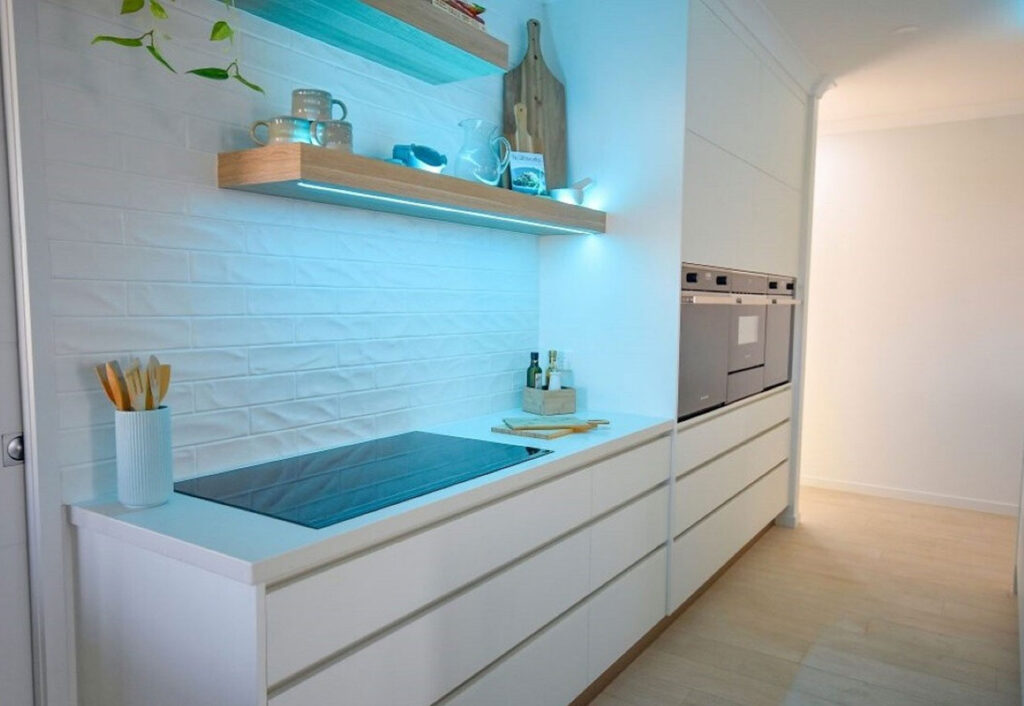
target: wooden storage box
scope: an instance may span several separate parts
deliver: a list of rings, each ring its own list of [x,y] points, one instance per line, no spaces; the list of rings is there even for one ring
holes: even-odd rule
[[[572,388],[565,388],[558,390],[547,390],[524,387],[522,408],[525,412],[542,415],[549,415],[572,414],[576,412],[576,390]]]

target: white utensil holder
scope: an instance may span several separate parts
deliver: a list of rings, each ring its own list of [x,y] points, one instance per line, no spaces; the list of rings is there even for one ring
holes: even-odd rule
[[[168,502],[173,491],[172,450],[171,439],[171,416],[169,407],[163,406],[155,410],[147,411],[115,411],[116,462],[118,499],[121,504],[130,507],[151,507]]]

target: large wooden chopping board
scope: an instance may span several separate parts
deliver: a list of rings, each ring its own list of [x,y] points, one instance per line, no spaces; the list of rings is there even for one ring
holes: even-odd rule
[[[567,154],[565,89],[546,66],[541,51],[539,21],[532,19],[527,22],[528,44],[526,55],[519,66],[505,74],[504,85],[504,110],[503,133],[514,146],[515,126],[514,107],[517,102],[527,105],[527,128],[534,141],[534,150],[544,153],[547,188],[552,189],[567,186]]]

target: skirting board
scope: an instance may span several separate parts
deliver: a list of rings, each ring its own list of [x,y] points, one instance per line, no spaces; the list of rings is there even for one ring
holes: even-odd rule
[[[1001,503],[985,500],[948,495],[862,483],[801,475],[800,484],[808,486],[868,495],[891,498],[926,504],[973,510],[987,513],[1014,516],[1018,514],[1018,505],[1010,503]]]

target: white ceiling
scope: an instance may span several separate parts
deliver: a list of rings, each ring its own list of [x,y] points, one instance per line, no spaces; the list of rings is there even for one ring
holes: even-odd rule
[[[761,0],[810,63],[837,84],[822,99],[820,118],[825,131],[893,126],[1024,111],[1024,0]],[[896,31],[913,26],[917,31]]]

